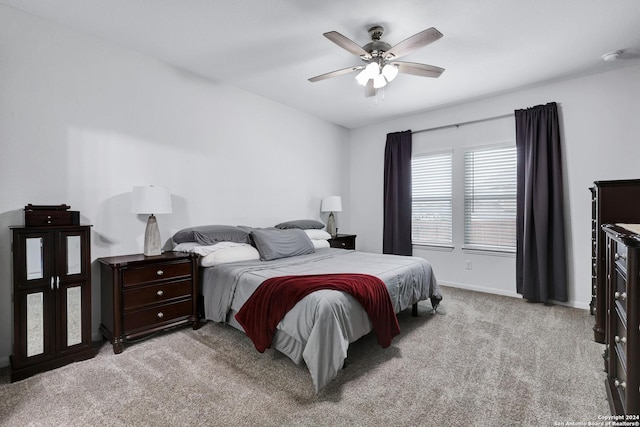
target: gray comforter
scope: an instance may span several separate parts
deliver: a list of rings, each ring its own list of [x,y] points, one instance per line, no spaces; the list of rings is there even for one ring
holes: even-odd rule
[[[339,249],[319,249],[315,253],[270,261],[250,261],[225,264],[203,269],[201,277],[206,319],[218,322],[226,322],[242,331],[234,316],[254,291],[265,279],[276,276],[339,273],[357,273],[378,276],[386,285],[396,312],[402,311],[417,302],[433,297],[440,299],[441,293],[430,265],[423,258],[369,253]],[[373,330],[365,310],[355,299],[346,293],[330,290],[315,291],[303,299],[285,316],[278,326],[272,345],[297,363],[304,360],[310,373],[317,393],[339,373],[347,356],[348,345]]]

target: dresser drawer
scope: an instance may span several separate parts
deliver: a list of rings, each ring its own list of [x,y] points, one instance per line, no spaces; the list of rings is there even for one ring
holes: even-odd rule
[[[616,267],[620,268],[626,275],[627,267],[627,247],[623,244],[616,241],[612,242],[614,246],[614,250],[613,254]]]
[[[626,355],[627,339],[626,318],[622,318],[621,313],[617,313],[611,318],[615,318],[616,326],[615,330],[613,330],[613,344],[615,342],[616,352],[623,363],[626,367]]]
[[[181,319],[188,318],[192,313],[192,299],[186,300],[164,305],[155,306],[151,308],[143,310],[126,313],[124,315],[124,328],[125,334],[142,329],[149,329],[155,326],[159,326],[173,322]]]
[[[177,263],[158,263],[150,264],[140,267],[134,267],[124,270],[123,275],[123,284],[125,287],[130,286],[135,286],[146,283],[153,282],[160,280],[168,280],[191,275],[191,262],[179,262]]]
[[[627,309],[627,281],[620,271],[616,268],[614,273],[615,277],[612,279],[614,280],[613,307],[617,307],[620,312],[621,316],[626,319]]]
[[[192,283],[190,279],[180,281],[157,284],[148,286],[138,287],[131,287],[124,291],[123,306],[126,311],[154,304],[166,302],[177,299],[191,296],[191,290]]]
[[[612,351],[612,355],[615,359],[615,364],[616,368],[614,373],[610,373],[610,379],[612,387],[612,392],[617,395],[617,397],[622,404],[626,406],[627,370],[625,361],[620,356],[622,355],[616,351]]]

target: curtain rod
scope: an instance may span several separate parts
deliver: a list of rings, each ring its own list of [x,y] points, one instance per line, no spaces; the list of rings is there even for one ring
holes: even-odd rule
[[[441,126],[425,129],[414,131],[412,131],[412,134],[444,129],[449,128],[456,127],[483,122],[493,120],[514,116],[512,112],[511,114],[507,114],[481,119],[453,124]]]

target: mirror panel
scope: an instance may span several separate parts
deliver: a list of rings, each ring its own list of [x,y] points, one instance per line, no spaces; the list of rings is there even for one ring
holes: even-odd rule
[[[31,293],[27,295],[27,320],[27,350],[26,355],[29,357],[44,353],[44,313],[43,292],[36,293]]]
[[[38,237],[36,238],[26,238],[26,254],[27,280],[43,279],[43,268],[43,237]]]
[[[73,236],[66,236],[67,242],[67,275],[80,274],[81,272],[81,240],[80,236],[77,235]]]
[[[67,294],[66,298],[67,304],[67,346],[79,344],[82,342],[82,326],[81,299],[82,295],[80,286],[76,286],[67,288]]]

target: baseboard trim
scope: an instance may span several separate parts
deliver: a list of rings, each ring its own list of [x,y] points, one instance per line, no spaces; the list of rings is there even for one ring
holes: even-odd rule
[[[499,295],[521,299],[523,297],[516,292],[480,286],[454,282],[439,282],[441,286],[446,286],[479,292]],[[573,301],[563,302],[552,301],[553,304],[558,305],[585,310],[589,310],[589,303]]]

